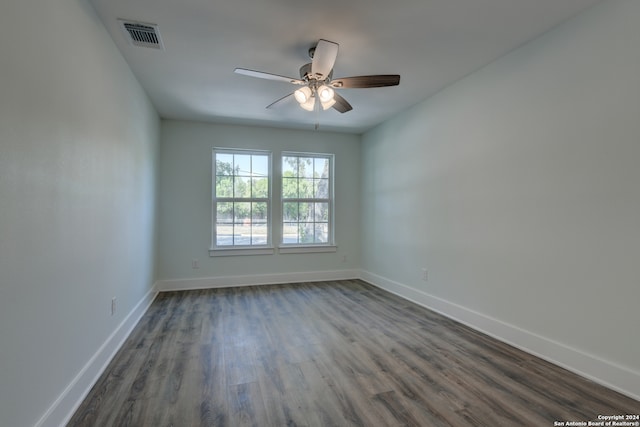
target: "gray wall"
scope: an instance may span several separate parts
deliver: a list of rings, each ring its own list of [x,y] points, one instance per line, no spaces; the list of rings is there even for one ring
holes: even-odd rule
[[[54,422],[47,412],[59,397],[64,397],[84,367],[152,287],[154,278],[156,179],[159,120],[151,104],[90,5],[83,0],[25,1],[11,0],[0,4],[0,261],[0,426],[32,426],[42,417]],[[117,297],[117,313],[111,317],[111,298]]]
[[[167,286],[173,288],[214,285],[216,277],[243,276],[256,276],[246,279],[251,282],[260,280],[260,276],[276,274],[278,278],[289,273],[312,272],[326,272],[359,268],[360,238],[359,229],[360,207],[359,199],[360,177],[360,137],[355,135],[211,124],[167,120],[162,123],[160,198],[159,280],[176,280]],[[337,253],[281,254],[253,256],[209,257],[211,242],[212,147],[248,148],[272,151],[274,163],[278,162],[282,151],[297,151],[335,154],[335,193],[336,203],[335,222]],[[273,216],[278,219],[279,205],[279,182],[273,180]],[[193,259],[199,259],[200,269],[192,269]],[[205,279],[200,281],[188,281],[197,278]]]
[[[363,139],[362,262],[365,277],[574,369],[640,397],[640,343],[638,337],[640,289],[638,266],[640,259],[640,98],[640,1],[608,1],[502,58],[366,134]],[[422,281],[422,268],[428,268],[428,281]]]

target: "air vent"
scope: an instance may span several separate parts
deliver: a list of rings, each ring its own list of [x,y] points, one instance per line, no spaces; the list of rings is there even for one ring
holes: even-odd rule
[[[156,24],[144,23],[119,19],[119,23],[124,32],[127,39],[131,45],[151,48],[163,50],[164,49],[162,41]]]

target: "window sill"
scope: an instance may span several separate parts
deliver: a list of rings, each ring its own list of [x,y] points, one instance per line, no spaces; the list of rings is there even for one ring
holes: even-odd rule
[[[306,246],[302,245],[299,246],[295,245],[289,246],[280,246],[277,251],[282,254],[305,253],[322,253],[337,252],[337,246],[333,245],[310,245]]]
[[[209,249],[209,257],[232,256],[241,256],[264,255],[271,255],[275,253],[275,249],[272,247],[255,248],[247,247],[248,248],[218,249]]]

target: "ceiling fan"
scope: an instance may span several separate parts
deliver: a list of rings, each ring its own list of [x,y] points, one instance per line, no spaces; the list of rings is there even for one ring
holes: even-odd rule
[[[346,113],[354,108],[343,97],[334,91],[334,89],[347,88],[373,88],[399,85],[400,75],[374,75],[347,77],[333,79],[333,68],[337,57],[339,44],[321,38],[315,46],[309,49],[309,55],[313,61],[304,65],[300,68],[300,78],[293,78],[270,73],[242,68],[235,68],[235,73],[247,76],[290,83],[301,87],[294,92],[279,99],[266,107],[267,109],[287,101],[293,96],[302,108],[308,111],[313,111],[317,108],[328,109],[332,107],[341,113]]]

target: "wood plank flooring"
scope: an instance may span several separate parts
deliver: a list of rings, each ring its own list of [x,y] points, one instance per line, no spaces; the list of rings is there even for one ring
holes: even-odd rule
[[[640,414],[640,403],[509,346],[423,308],[357,280],[160,293],[67,426],[456,426],[553,426],[555,421],[596,421],[598,415]]]

